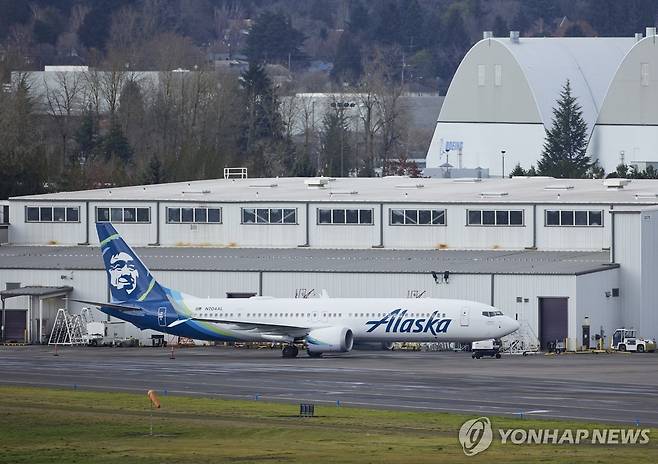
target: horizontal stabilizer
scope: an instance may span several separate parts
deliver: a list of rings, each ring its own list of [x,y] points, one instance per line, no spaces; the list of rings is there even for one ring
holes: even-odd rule
[[[117,303],[99,302],[84,300],[74,299],[68,298],[69,301],[72,301],[85,304],[89,304],[95,306],[102,307],[106,307],[122,311],[141,311],[142,308],[132,306],[116,304]]]

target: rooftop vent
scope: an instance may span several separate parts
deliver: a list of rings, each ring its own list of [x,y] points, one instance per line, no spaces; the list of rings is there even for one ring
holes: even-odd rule
[[[574,188],[574,186],[573,185],[563,184],[551,184],[553,185],[548,185],[544,187],[544,190],[570,190]]]
[[[607,189],[623,189],[624,186],[629,184],[631,181],[630,179],[620,178],[607,178],[609,179],[604,179],[603,184]]]
[[[273,188],[278,187],[278,184],[274,183],[270,184],[262,183],[264,184],[251,184],[247,187],[252,188]]]
[[[483,39],[490,39],[494,37],[493,31],[483,31]]]
[[[457,183],[475,183],[480,182],[483,180],[480,178],[456,178],[452,180],[452,182]]]
[[[395,188],[402,189],[417,189],[424,188],[424,184],[399,184],[401,185],[396,185]]]
[[[635,41],[638,42],[642,40],[643,38],[643,34],[641,33],[635,33]]]
[[[313,189],[313,188],[317,189],[326,187],[330,179],[327,177],[318,177],[314,178],[306,179],[304,182],[309,189]]]
[[[519,43],[520,33],[519,31],[510,31],[510,41],[514,43]]]
[[[647,27],[646,30],[646,37],[652,37],[656,36],[656,31],[657,31],[656,27]]]
[[[358,193],[358,191],[330,191],[329,194],[332,195],[357,195]]]
[[[203,194],[207,194],[211,193],[211,191],[206,189],[207,190],[202,190],[198,191],[192,190],[182,191],[181,194],[196,194],[198,195]]]
[[[487,192],[481,192],[480,196],[481,195],[483,197],[500,197],[507,196],[508,194],[508,192],[500,191],[491,191]]]

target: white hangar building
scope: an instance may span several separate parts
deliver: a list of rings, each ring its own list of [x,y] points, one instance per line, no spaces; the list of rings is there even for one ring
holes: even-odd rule
[[[64,305],[61,294],[84,300],[106,301],[108,290],[95,232],[96,221],[111,221],[163,284],[201,297],[260,295],[291,297],[314,290],[313,296],[326,289],[330,295],[345,297],[444,297],[469,299],[492,304],[520,321],[523,329],[545,343],[566,337],[570,350],[583,346],[582,327],[589,320],[591,335],[603,333],[607,341],[616,327],[637,327],[643,336],[658,337],[658,284],[658,180],[558,180],[550,178],[476,179],[415,179],[393,177],[379,178],[302,179],[298,178],[213,180],[59,193],[11,198],[8,203],[8,243],[0,246],[0,295],[3,301],[4,340],[26,336],[30,342],[41,342],[51,329],[56,307]],[[136,336],[146,341],[151,333],[139,333],[132,325],[111,325],[118,336]],[[72,312],[82,308],[71,302]]]
[[[521,38],[514,30],[508,38],[494,38],[491,32],[484,32],[484,38],[473,46],[463,59],[455,74],[440,112],[433,138],[427,154],[427,168],[437,168],[448,160],[453,166],[458,155],[463,166],[489,168],[492,175],[501,175],[504,151],[506,175],[519,163],[525,168],[535,165],[540,157],[545,138],[545,130],[551,127],[553,112],[561,90],[568,79],[582,109],[589,132],[588,154],[608,172],[614,171],[621,162],[644,169],[648,165],[658,166],[658,112],[655,104],[658,100],[658,47],[655,27],[646,28],[646,37],[639,33],[633,38]]]

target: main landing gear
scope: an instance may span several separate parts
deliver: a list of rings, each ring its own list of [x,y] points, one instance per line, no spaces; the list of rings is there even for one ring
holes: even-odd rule
[[[282,353],[282,357],[285,358],[296,358],[299,352],[298,348],[294,345],[290,344],[292,345],[287,345],[283,348]]]

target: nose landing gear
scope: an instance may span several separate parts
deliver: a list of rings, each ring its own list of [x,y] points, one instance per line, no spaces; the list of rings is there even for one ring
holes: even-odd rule
[[[296,358],[299,352],[298,348],[294,345],[290,344],[292,345],[287,345],[283,348],[282,353],[282,357],[285,358]]]

